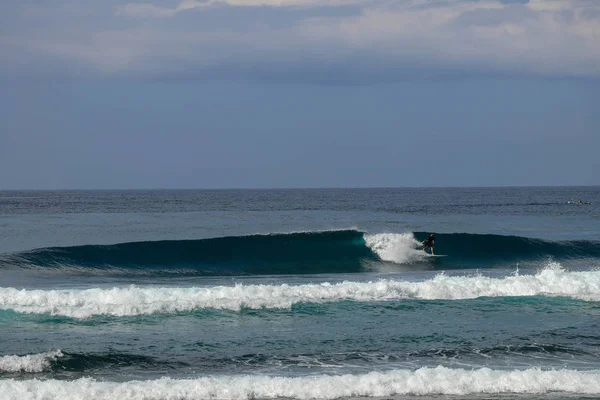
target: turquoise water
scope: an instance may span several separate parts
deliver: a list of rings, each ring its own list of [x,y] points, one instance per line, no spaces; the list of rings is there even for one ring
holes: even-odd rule
[[[392,189],[346,190],[0,192],[0,392],[4,398],[220,398],[402,398],[415,396],[429,398],[593,398],[600,394],[600,188]],[[436,252],[447,257],[429,258],[416,247],[431,231],[437,234]],[[567,202],[580,198],[592,204],[574,205]]]

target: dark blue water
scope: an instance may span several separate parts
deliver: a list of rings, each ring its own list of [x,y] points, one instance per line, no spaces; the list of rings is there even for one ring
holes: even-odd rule
[[[384,189],[289,190],[0,192],[0,398],[284,398],[413,397],[442,398],[521,397],[584,398],[600,396],[600,187],[576,188]],[[437,258],[423,253],[418,243],[435,231]],[[591,204],[570,204],[580,199]]]

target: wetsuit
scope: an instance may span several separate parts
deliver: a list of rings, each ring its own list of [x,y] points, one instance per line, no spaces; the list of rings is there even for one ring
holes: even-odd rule
[[[427,248],[433,248],[434,246],[435,237],[433,236],[429,236],[423,243],[424,247]]]

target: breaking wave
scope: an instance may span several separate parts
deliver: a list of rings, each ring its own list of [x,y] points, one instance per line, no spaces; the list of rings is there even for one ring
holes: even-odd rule
[[[399,395],[460,395],[512,393],[539,394],[554,392],[585,394],[600,394],[600,371],[554,370],[543,370],[536,368],[508,371],[485,368],[470,370],[450,368],[440,366],[433,368],[422,368],[415,370],[395,370],[383,372],[372,372],[361,375],[320,375],[304,377],[255,376],[214,376],[179,380],[167,378],[148,381],[102,382],[87,378],[70,381],[46,380],[20,380],[8,379],[0,381],[0,391],[5,399],[54,398],[87,399],[163,399],[167,398],[188,399],[273,399],[278,398],[301,399],[329,399],[359,397],[379,397]]]
[[[13,373],[20,372],[36,373],[46,371],[51,367],[51,363],[58,358],[63,357],[63,353],[59,350],[52,352],[20,356],[16,355],[0,356],[0,373],[5,372]]]
[[[363,272],[378,263],[410,264],[429,263],[441,263],[459,265],[463,267],[492,265],[499,262],[511,262],[554,259],[559,261],[576,258],[600,258],[600,243],[593,241],[550,241],[525,237],[458,233],[437,235],[436,252],[448,256],[442,259],[430,257],[419,249],[419,244],[428,234],[423,232],[370,234],[355,230],[241,236],[192,240],[134,242],[111,245],[92,245],[46,248],[0,256],[0,267],[6,269],[25,268],[30,269],[61,270],[80,273],[162,275],[166,274],[225,275],[346,273]]]
[[[600,271],[567,272],[558,263],[553,263],[534,275],[517,275],[500,278],[481,276],[450,276],[442,273],[429,280],[417,282],[385,279],[373,282],[346,282],[297,285],[245,285],[205,287],[144,287],[130,286],[126,287],[59,290],[32,290],[9,288],[0,288],[0,309],[11,310],[21,313],[50,314],[76,318],[85,318],[97,315],[126,316],[188,312],[205,308],[237,311],[243,309],[288,309],[298,303],[324,303],[344,301],[370,302],[409,299],[432,300],[459,300],[483,297],[530,296],[568,297],[585,301],[600,301]]]

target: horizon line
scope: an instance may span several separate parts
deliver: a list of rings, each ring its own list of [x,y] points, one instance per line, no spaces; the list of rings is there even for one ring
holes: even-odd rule
[[[500,185],[478,186],[355,186],[357,187],[343,186],[287,187],[229,187],[217,188],[205,187],[187,188],[183,187],[179,188],[152,187],[142,188],[58,188],[48,189],[26,188],[0,188],[0,192],[57,192],[80,191],[182,191],[242,191],[246,190],[265,191],[273,191],[280,190],[284,191],[305,190],[367,190],[390,189],[491,189],[514,188],[592,188],[596,187],[600,188],[600,184],[595,185]]]

